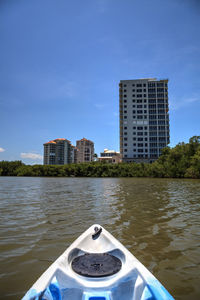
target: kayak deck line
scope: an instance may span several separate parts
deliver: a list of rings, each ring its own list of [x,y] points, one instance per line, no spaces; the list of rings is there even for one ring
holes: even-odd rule
[[[78,237],[64,253],[46,270],[25,295],[21,300],[37,300],[41,299],[58,300],[64,299],[77,300],[157,300],[174,299],[164,287],[140,261],[133,255],[116,239],[100,225],[95,224]]]

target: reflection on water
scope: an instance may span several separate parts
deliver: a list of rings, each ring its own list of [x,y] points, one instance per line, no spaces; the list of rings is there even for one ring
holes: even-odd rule
[[[1,238],[0,243],[1,284],[0,299],[19,299],[40,275],[71,243],[77,237],[93,223],[99,223],[107,229],[127,247],[166,287],[176,299],[198,299],[200,295],[200,289],[198,279],[200,268],[199,218],[200,214],[200,181],[196,180],[151,179],[135,178],[29,178],[0,177],[0,208],[1,212],[0,227]]]

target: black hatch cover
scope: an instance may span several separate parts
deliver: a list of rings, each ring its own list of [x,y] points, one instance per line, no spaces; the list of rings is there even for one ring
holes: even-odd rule
[[[87,253],[85,254],[77,257],[73,259],[72,264],[72,269],[77,273],[83,276],[90,277],[100,277],[109,276],[114,274],[118,272],[121,268],[122,264],[120,259],[108,253],[97,253],[93,254],[91,253]]]

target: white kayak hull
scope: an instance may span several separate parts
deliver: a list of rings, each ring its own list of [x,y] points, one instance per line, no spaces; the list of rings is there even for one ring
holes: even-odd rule
[[[46,299],[53,300],[57,299],[84,300],[140,300],[174,299],[155,277],[116,239],[102,227],[98,225],[93,225],[76,240],[72,244],[42,275],[35,283],[23,298],[23,300],[38,299]],[[109,268],[107,268],[108,273],[104,275],[101,270],[101,265],[103,269],[103,263],[98,263],[92,264],[92,268],[96,270],[101,275],[93,275],[84,273],[84,263],[80,263],[81,273],[78,274],[73,265],[75,261],[84,256],[88,257],[91,253],[95,257],[101,256],[103,252],[107,259],[107,255],[117,261],[119,267],[109,274]],[[98,233],[97,229],[100,229]]]

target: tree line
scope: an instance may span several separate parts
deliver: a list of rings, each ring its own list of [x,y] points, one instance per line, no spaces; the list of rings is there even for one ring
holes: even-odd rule
[[[200,136],[193,136],[189,141],[189,143],[180,143],[173,148],[167,147],[162,150],[162,153],[158,160],[152,163],[125,163],[113,164],[97,162],[75,164],[57,165],[26,165],[20,161],[0,161],[0,176],[43,176],[70,177],[147,177],[170,178],[200,178]]]

